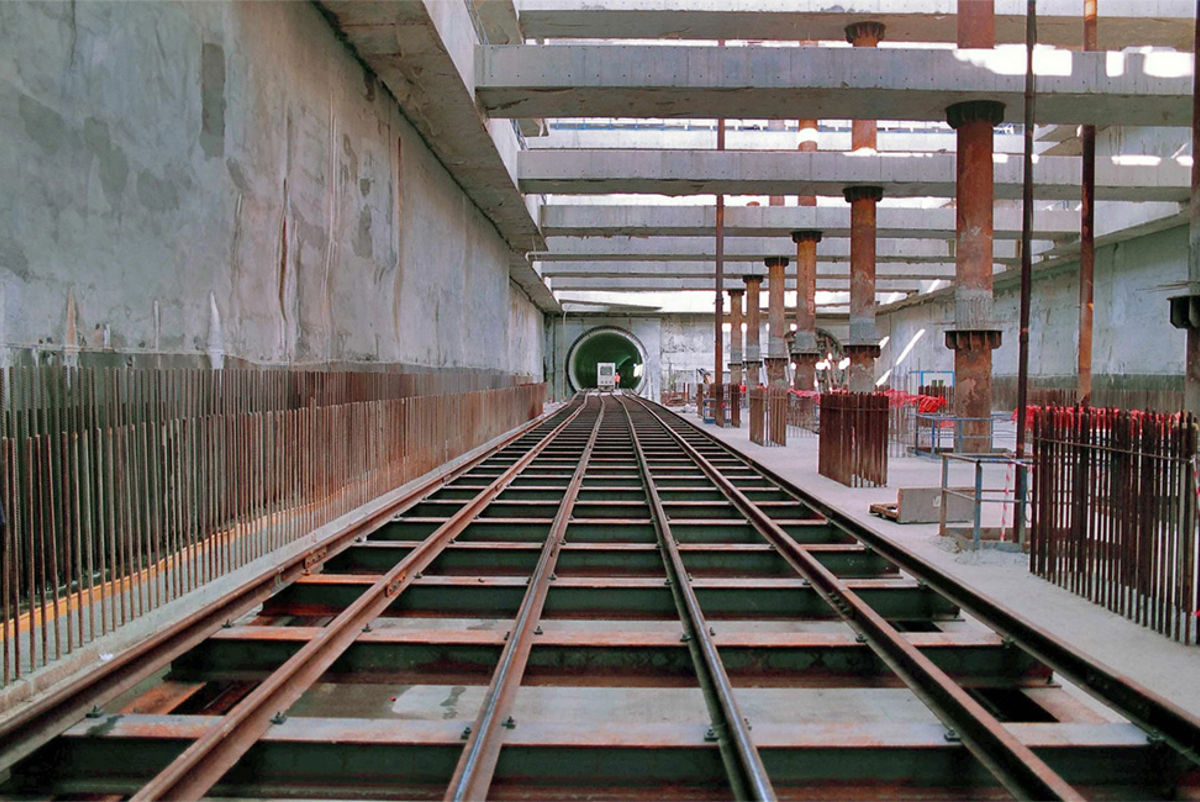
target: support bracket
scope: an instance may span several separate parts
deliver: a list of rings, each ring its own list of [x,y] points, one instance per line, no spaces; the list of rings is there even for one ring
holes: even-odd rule
[[[1002,330],[988,329],[950,329],[945,331],[945,346],[952,350],[981,350],[985,349],[994,350],[1000,346],[1002,338]]]

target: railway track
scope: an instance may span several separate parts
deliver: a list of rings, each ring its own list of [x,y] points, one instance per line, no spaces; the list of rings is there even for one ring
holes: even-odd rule
[[[9,766],[6,797],[190,799],[212,796],[335,798],[1040,798],[1172,798],[1200,796],[1200,722],[1075,652],[907,553],[843,518],[664,409],[629,396],[582,396],[500,446],[279,570],[282,581],[253,583],[38,706],[0,724],[0,765]]]

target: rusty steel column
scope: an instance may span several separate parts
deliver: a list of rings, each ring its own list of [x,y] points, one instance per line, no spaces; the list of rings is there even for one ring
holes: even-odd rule
[[[724,382],[724,369],[725,357],[723,352],[724,272],[724,226],[725,196],[719,193],[716,197],[715,242],[714,352],[714,368],[713,383],[718,386]],[[716,149],[723,151],[725,147],[725,120],[721,119],[717,121],[716,136]]]
[[[876,205],[883,195],[882,187],[874,186],[855,186],[845,188],[844,196],[851,205],[850,280],[850,307],[849,336],[843,350],[851,362],[849,370],[849,390],[856,392],[874,392],[874,362],[880,353],[879,338],[875,320],[876,302],[875,294],[876,278]]]
[[[815,365],[821,356],[816,335],[816,308],[815,299],[817,268],[816,247],[822,236],[820,230],[792,231],[791,236],[796,245],[797,288],[796,329],[791,345],[792,359],[796,366],[794,375],[793,388],[799,390],[814,390]]]
[[[746,290],[746,329],[743,360],[744,372],[743,380],[748,388],[759,386],[762,357],[760,346],[760,292],[762,275],[746,275],[744,279]]]
[[[1094,203],[1095,181],[1095,148],[1096,126],[1084,125],[1081,130],[1082,164],[1079,295],[1078,364],[1078,402],[1089,406],[1092,390],[1093,317],[1094,307]],[[1097,32],[1097,0],[1084,0],[1083,47],[1085,51],[1098,51]]]
[[[766,357],[766,368],[769,385],[787,386],[787,365],[789,356],[787,342],[787,328],[784,299],[785,295],[785,269],[789,263],[788,257],[766,257],[765,264],[768,269],[768,345]]]
[[[1189,218],[1188,271],[1187,294],[1170,298],[1170,318],[1172,325],[1187,331],[1185,362],[1184,391],[1184,410],[1200,416],[1200,77],[1194,73],[1193,82],[1192,163]],[[1200,53],[1200,0],[1197,1],[1198,10],[1194,34],[1194,52]]]
[[[730,382],[735,385],[741,385],[743,376],[743,302],[744,288],[733,288],[728,290],[730,305],[730,353],[729,357],[730,377]]]
[[[956,186],[956,271],[954,328],[945,332],[946,346],[955,352],[954,412],[957,416],[982,419],[990,417],[992,409],[992,350],[1000,346],[1002,332],[996,328],[993,318],[993,127],[1003,119],[1004,104],[981,100],[955,104],[947,109],[947,122],[957,131]],[[963,451],[980,454],[991,450],[990,425],[986,420],[964,425]]]
[[[798,123],[800,140],[797,149],[801,152],[816,152],[818,148],[818,136],[819,122],[814,119],[800,119]],[[797,197],[797,205],[802,206],[816,206],[816,197],[812,195],[802,195]]]
[[[872,21],[863,21],[846,26],[845,35],[847,42],[856,47],[862,47],[875,48],[883,38],[886,29],[883,23]],[[852,120],[852,137],[851,150],[856,151],[865,149],[872,150],[877,150],[877,124],[875,120]]]
[[[957,27],[957,47],[962,48],[993,48],[995,41],[995,21],[994,0],[958,0],[956,17]]]
[[[786,125],[784,119],[773,119],[767,121],[767,131],[782,132],[786,131]],[[768,195],[768,206],[785,206],[785,197],[782,195]]]

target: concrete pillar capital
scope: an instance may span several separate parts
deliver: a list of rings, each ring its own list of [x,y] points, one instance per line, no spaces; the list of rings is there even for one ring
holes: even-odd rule
[[[805,242],[820,242],[822,238],[822,232],[814,230],[799,230],[791,232],[791,239],[796,243]]]
[[[883,190],[880,186],[863,185],[846,187],[843,191],[846,202],[853,202],[857,200],[872,200],[877,202],[883,198]]]
[[[786,267],[789,263],[789,258],[784,256],[769,256],[764,258],[764,264],[768,267]]]
[[[745,291],[744,287],[735,287],[733,288],[728,288],[726,291],[732,296],[741,296]]]
[[[978,121],[988,122],[992,127],[1002,122],[1006,104],[990,100],[973,100],[954,104],[946,108],[947,122],[954,130],[967,123]]]
[[[876,21],[861,21],[846,26],[844,30],[847,42],[857,47],[875,47],[884,38],[886,27],[883,23]]]
[[[749,286],[751,285],[756,286],[760,285],[763,280],[763,276],[761,275],[752,274],[743,276],[743,281]]]

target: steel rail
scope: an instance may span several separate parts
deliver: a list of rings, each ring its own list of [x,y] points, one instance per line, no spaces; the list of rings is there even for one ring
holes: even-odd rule
[[[1192,714],[1105,664],[1074,649],[1038,625],[944,573],[927,560],[864,526],[836,508],[817,499],[771,469],[744,455],[667,409],[675,419],[799,498],[837,527],[875,551],[952,602],[991,629],[1115,710],[1154,737],[1158,738],[1194,764],[1200,765],[1200,718]]]
[[[467,800],[486,799],[502,746],[504,723],[524,676],[535,633],[548,593],[568,524],[604,418],[605,401],[598,397],[600,407],[586,444],[561,501],[515,620],[486,693],[482,708],[475,721],[459,759],[445,796],[445,800]]]
[[[713,720],[713,730],[717,738],[733,792],[738,799],[773,800],[777,797],[750,732],[750,725],[742,714],[726,671],[681,556],[633,420],[622,396],[619,402],[629,427],[632,442],[650,507],[652,523],[660,546],[672,591],[681,610],[681,617],[697,673],[711,700],[710,710]]]
[[[642,400],[637,399],[744,516],[847,623],[857,631],[876,655],[948,726],[970,752],[1017,798],[1040,800],[1048,799],[1083,800],[1082,796],[922,652],[910,643],[886,620],[746,496],[701,453]]]
[[[308,573],[354,544],[361,535],[374,530],[451,481],[465,473],[551,419],[557,412],[545,413],[515,429],[492,446],[457,466],[440,470],[400,498],[378,510],[368,512],[276,566],[264,570],[220,598],[136,644],[14,712],[0,720],[0,772],[8,768],[80,720],[95,707],[102,706],[208,638],[226,622],[237,619],[304,574]]]
[[[194,800],[201,798],[326,670],[353,644],[364,627],[385,610],[426,566],[439,556],[445,546],[468,526],[486,506],[584,410],[582,402],[567,417],[404,558],[378,580],[226,714],[130,799],[140,802],[163,799]]]

